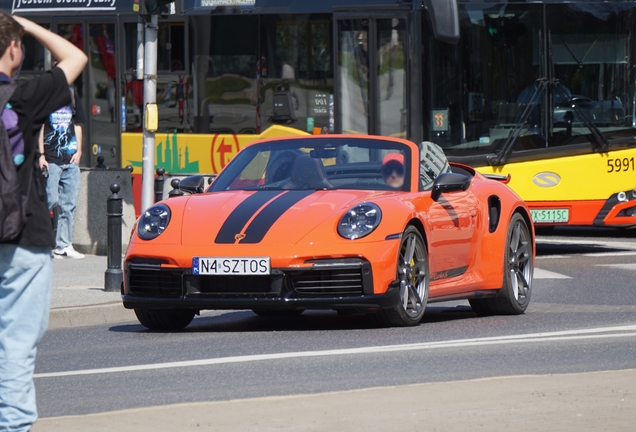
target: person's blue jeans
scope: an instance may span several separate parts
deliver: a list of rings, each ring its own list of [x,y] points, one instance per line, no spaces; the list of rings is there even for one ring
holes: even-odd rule
[[[50,211],[56,204],[59,208],[57,226],[56,241],[56,248],[62,249],[72,244],[73,234],[74,216],[79,189],[80,175],[79,165],[73,163],[60,165],[49,163],[49,175],[46,186],[48,205]]]
[[[52,284],[51,251],[49,247],[22,247],[12,244],[0,243],[0,432],[28,432],[37,418],[36,400],[33,377],[37,344],[46,331],[48,323]]]

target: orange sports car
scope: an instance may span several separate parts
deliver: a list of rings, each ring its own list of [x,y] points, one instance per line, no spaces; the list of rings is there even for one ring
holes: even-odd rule
[[[419,145],[397,138],[345,135],[326,135],[275,139],[253,143],[241,150],[206,189],[203,175],[184,178],[179,187],[185,194],[152,205],[138,219],[125,257],[123,297],[124,307],[134,309],[141,324],[152,329],[178,329],[187,326],[198,312],[205,309],[250,309],[260,315],[296,315],[307,309],[332,309],[338,311],[364,311],[388,326],[411,326],[419,324],[428,302],[467,299],[477,314],[521,314],[530,302],[535,253],[534,234],[527,206],[506,184],[505,176],[485,176],[464,165],[449,164],[440,148],[429,141]]]

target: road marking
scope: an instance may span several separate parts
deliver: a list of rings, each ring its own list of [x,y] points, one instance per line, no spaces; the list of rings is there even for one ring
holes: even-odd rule
[[[601,240],[585,239],[586,240],[578,239],[573,240],[567,239],[553,239],[543,238],[538,241],[538,243],[542,244],[546,243],[555,245],[564,244],[582,246],[598,246],[606,248],[627,250],[632,251],[636,250],[636,243],[632,242],[628,242],[610,241]]]
[[[597,266],[617,268],[627,270],[636,270],[636,263],[625,263],[623,264],[597,264]]]
[[[519,335],[503,336],[408,344],[316,351],[291,352],[238,356],[152,364],[147,364],[95,369],[55,372],[34,374],[33,378],[48,378],[128,372],[203,366],[298,358],[372,354],[409,351],[494,345],[546,342],[597,339],[621,338],[636,337],[636,325],[631,325],[552,332],[547,332]]]
[[[572,279],[572,278],[566,275],[537,268],[535,268],[534,271],[533,279]]]

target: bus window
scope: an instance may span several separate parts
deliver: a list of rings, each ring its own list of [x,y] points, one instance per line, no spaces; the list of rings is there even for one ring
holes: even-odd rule
[[[423,40],[429,42],[423,53],[423,64],[430,75],[429,88],[424,87],[424,100],[430,99],[430,110],[424,110],[424,136],[442,146],[448,155],[463,156],[491,154],[501,148],[512,133],[519,133],[514,148],[521,150],[545,148],[545,119],[540,115],[545,91],[538,80],[543,76],[540,57],[536,49],[541,42],[539,36],[542,26],[540,5],[465,4],[460,11],[461,41],[455,46],[436,41],[431,36],[431,30],[425,26]]]
[[[338,53],[338,70],[340,86],[337,98],[342,101],[341,108],[342,124],[341,128],[344,133],[370,133],[370,107],[369,94],[370,90],[369,77],[370,60],[369,55],[369,19],[344,19],[338,22]]]
[[[184,29],[185,27],[183,22],[168,22],[159,24],[158,37],[157,69],[159,72],[164,71],[183,71],[185,64],[185,34]]]
[[[257,108],[256,72],[258,45],[257,29],[258,17],[232,16],[220,15],[211,17],[199,16],[192,18],[191,37],[194,55],[192,67],[194,96],[193,110],[194,118],[194,131],[198,133],[255,133],[257,121]]]
[[[261,17],[260,37],[261,41],[259,62],[257,75],[259,118],[258,130],[262,131],[274,124],[281,124],[312,133],[314,129],[322,130],[329,128],[329,101],[333,93],[333,80],[331,48],[331,27],[329,15],[273,15]]]
[[[378,131],[380,135],[406,137],[407,125],[406,104],[406,88],[407,78],[405,45],[406,31],[406,19],[394,18],[390,19],[377,19],[377,54],[378,62],[377,66],[379,126]]]
[[[613,3],[598,5],[546,5],[547,27],[551,35],[552,63],[555,76],[571,94],[571,100],[554,105],[554,145],[562,145],[590,141],[590,127],[597,127],[609,142],[619,137],[634,137],[632,128],[634,83],[633,71],[629,64],[633,26],[633,6]]]

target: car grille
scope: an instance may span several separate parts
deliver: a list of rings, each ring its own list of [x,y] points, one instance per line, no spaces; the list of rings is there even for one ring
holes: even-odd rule
[[[365,286],[367,293],[373,293],[371,270],[368,262],[358,259],[349,259],[345,260],[315,260],[311,268],[300,270],[275,271],[270,276],[232,276],[194,275],[183,269],[165,269],[154,263],[130,263],[127,267],[128,292],[132,296],[163,298],[179,298],[183,296],[220,297],[277,297],[291,291],[298,296],[318,297],[351,296],[360,296],[365,294]]]
[[[273,293],[273,276],[220,276],[208,275],[202,276],[188,275],[185,279],[186,287],[188,294],[229,294],[236,295],[245,294],[249,295],[254,294],[258,294]],[[277,292],[280,293],[280,288]]]
[[[135,296],[159,297],[164,298],[179,298],[182,294],[182,271],[178,270],[161,269],[156,267],[144,266],[135,266],[134,264],[129,266],[127,271],[129,294]]]
[[[336,296],[341,295],[363,295],[363,280],[360,266],[357,268],[344,268],[319,270],[313,269],[308,271],[291,273],[291,277],[293,289],[299,294],[320,295]]]

